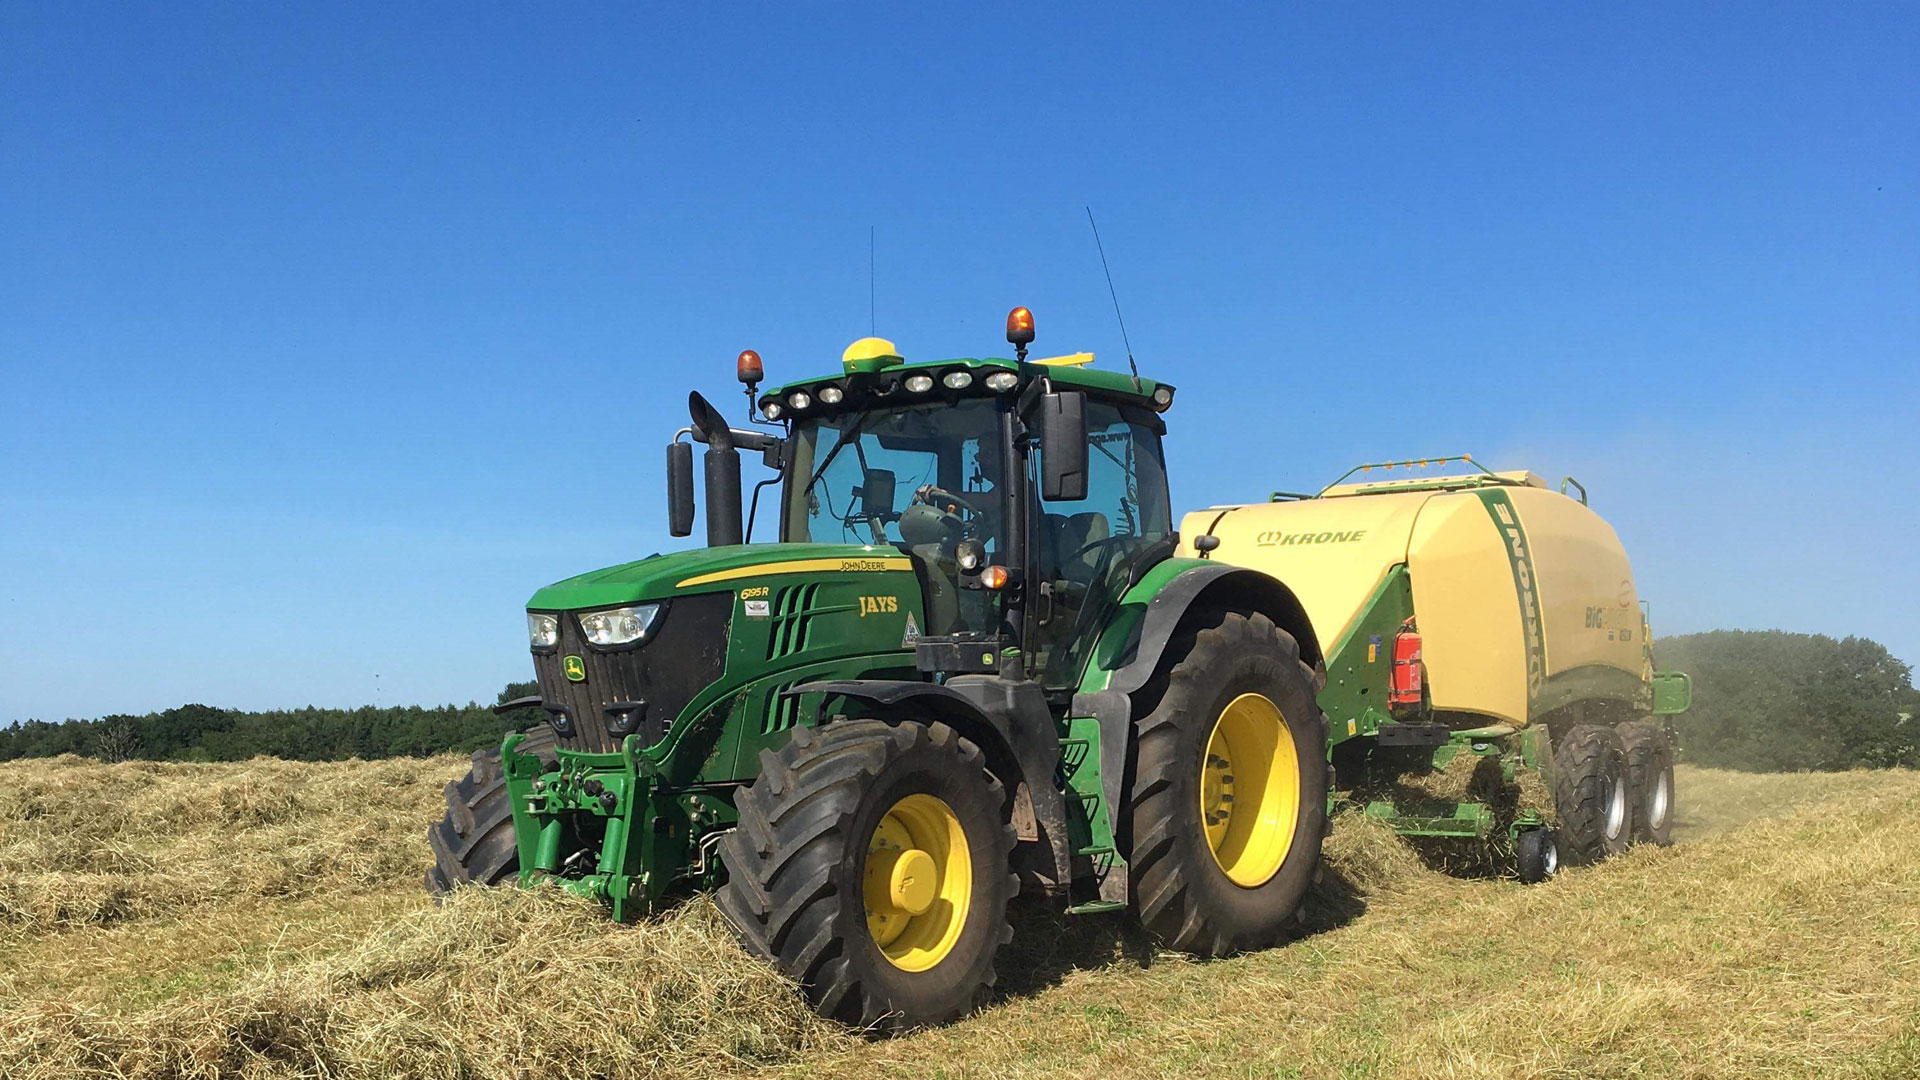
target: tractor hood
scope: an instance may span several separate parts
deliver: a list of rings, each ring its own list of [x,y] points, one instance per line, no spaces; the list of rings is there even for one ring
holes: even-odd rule
[[[722,546],[662,554],[569,578],[540,589],[526,604],[530,610],[547,611],[597,608],[667,598],[683,594],[733,590],[739,582],[765,575],[836,570],[910,569],[910,563],[896,547],[829,544],[792,543]]]

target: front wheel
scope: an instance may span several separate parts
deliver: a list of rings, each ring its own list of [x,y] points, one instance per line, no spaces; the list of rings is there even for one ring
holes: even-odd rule
[[[1310,671],[1301,662],[1296,641],[1264,616],[1223,613],[1210,617],[1166,677],[1164,693],[1151,713],[1138,722],[1130,812],[1132,900],[1140,922],[1173,948],[1208,957],[1269,946],[1280,940],[1318,865],[1327,797],[1326,719],[1315,703]]]
[[[435,862],[425,875],[427,891],[439,896],[462,884],[497,885],[515,881],[519,867],[517,846],[499,746],[474,753],[468,776],[445,785],[446,812],[427,832]],[[552,761],[556,740],[552,727],[543,725],[526,732],[518,751]]]
[[[761,753],[761,775],[735,798],[740,821],[720,850],[730,877],[717,901],[748,947],[800,985],[817,1013],[870,1030],[892,1032],[948,1022],[975,1008],[994,984],[996,953],[1013,935],[1005,911],[1016,886],[1009,864],[1015,835],[1004,814],[1005,788],[986,770],[983,752],[944,724],[845,719],[818,729],[798,727],[781,750]]]
[[[1531,828],[1520,833],[1516,846],[1517,875],[1520,881],[1527,884],[1535,884],[1546,881],[1558,871],[1560,862],[1559,843],[1553,830],[1546,828]]]

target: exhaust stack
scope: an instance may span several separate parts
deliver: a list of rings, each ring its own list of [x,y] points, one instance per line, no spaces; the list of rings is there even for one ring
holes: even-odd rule
[[[696,391],[690,394],[689,405],[695,438],[708,446],[704,459],[707,511],[707,541],[709,546],[739,545],[743,542],[741,491],[741,463],[733,432],[719,411]]]

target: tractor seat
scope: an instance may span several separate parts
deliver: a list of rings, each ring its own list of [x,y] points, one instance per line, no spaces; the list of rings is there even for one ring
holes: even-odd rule
[[[1045,522],[1049,561],[1059,576],[1073,582],[1089,585],[1101,554],[1100,549],[1083,551],[1087,546],[1108,538],[1111,532],[1107,517],[1098,511],[1068,515],[1047,514]]]

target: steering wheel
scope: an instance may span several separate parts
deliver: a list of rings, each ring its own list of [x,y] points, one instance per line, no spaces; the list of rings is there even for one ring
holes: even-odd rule
[[[950,520],[957,531],[965,527],[967,516],[978,518],[984,516],[985,511],[969,498],[958,495],[934,485],[924,485],[916,490],[910,502],[928,506],[941,513],[943,520]]]
[[[1117,535],[1107,537],[1087,543],[1061,560],[1063,565],[1093,551],[1116,543],[1137,540],[1134,535]]]
[[[946,513],[953,513],[957,510],[964,510],[974,515],[980,515],[985,512],[968,497],[961,496],[934,485],[924,485],[915,491],[912,501],[932,506]]]

